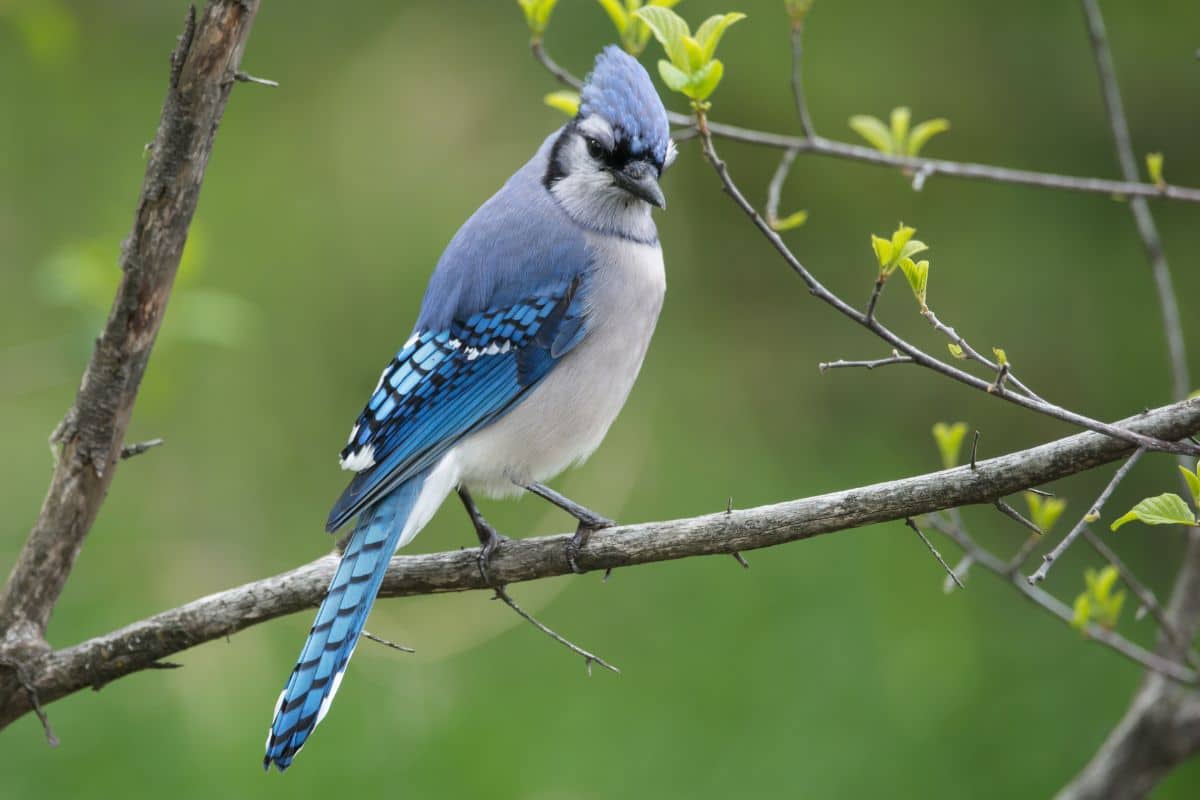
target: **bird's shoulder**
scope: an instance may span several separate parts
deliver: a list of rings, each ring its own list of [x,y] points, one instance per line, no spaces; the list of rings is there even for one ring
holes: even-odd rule
[[[424,297],[416,331],[441,329],[486,309],[510,306],[538,293],[542,287],[557,287],[590,270],[595,256],[584,229],[572,221],[559,206],[543,183],[550,140],[459,228],[436,265]]]

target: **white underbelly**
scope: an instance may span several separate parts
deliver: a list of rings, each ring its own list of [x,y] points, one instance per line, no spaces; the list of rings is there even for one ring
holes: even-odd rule
[[[458,443],[451,452],[462,484],[493,496],[518,493],[517,483],[546,480],[591,454],[599,445],[624,404],[640,370],[661,309],[665,287],[661,252],[657,245],[642,245],[623,240],[606,239],[595,243],[598,267],[589,294],[588,332],[582,341],[556,365],[547,377],[502,418]]]

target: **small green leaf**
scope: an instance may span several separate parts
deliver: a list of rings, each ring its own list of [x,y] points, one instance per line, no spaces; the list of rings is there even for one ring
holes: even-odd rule
[[[932,429],[932,433],[938,448],[944,468],[949,469],[958,465],[961,446],[969,426],[964,422],[957,422],[951,425],[943,422],[937,422]]]
[[[1195,505],[1200,509],[1200,462],[1199,460],[1195,471],[1190,470],[1182,465],[1178,466],[1184,477],[1190,491]]]
[[[928,250],[928,246],[919,240],[914,240],[910,239],[903,244],[897,256],[897,260],[905,258],[910,258],[917,254]]]
[[[567,90],[560,90],[545,95],[543,99],[545,104],[550,107],[560,111],[569,116],[573,117],[577,115],[580,103],[580,96],[578,92]]]
[[[516,0],[524,13],[528,27],[535,38],[540,38],[544,33],[551,15],[556,5],[559,0]]]
[[[893,146],[893,152],[897,154],[904,152],[911,118],[911,110],[906,107],[897,107],[892,110],[890,117],[890,133]]]
[[[1101,517],[1099,513],[1094,510],[1087,512],[1084,518],[1084,521],[1090,524],[1099,521]]]
[[[1091,618],[1091,605],[1089,596],[1086,592],[1078,595],[1074,603],[1071,625],[1082,632],[1086,630]]]
[[[659,60],[658,65],[661,77],[664,83],[672,90],[678,92],[683,92],[688,85],[689,78],[688,74],[679,69],[666,60]]]
[[[962,347],[954,343],[948,343],[947,347],[952,356],[957,359],[961,360],[966,358],[966,354]]]
[[[771,220],[771,225],[772,229],[778,232],[782,232],[802,226],[807,221],[808,213],[806,210],[799,210],[781,219]]]
[[[1126,595],[1124,591],[1113,592],[1119,577],[1117,569],[1113,565],[1108,565],[1098,572],[1090,568],[1084,572],[1086,590],[1076,598],[1071,625],[1084,632],[1089,622],[1094,621],[1106,628],[1112,629],[1117,625],[1125,601]]]
[[[927,308],[926,295],[929,267],[929,262],[925,260],[914,263],[910,257],[899,260],[899,267],[903,271],[916,298],[923,310]]]
[[[919,155],[924,146],[933,136],[946,131],[950,128],[950,122],[942,117],[922,122],[913,127],[905,147],[907,155],[915,157]]]
[[[884,154],[894,154],[894,146],[890,131],[882,121],[875,117],[867,115],[855,115],[850,118],[848,125],[873,147]]]
[[[645,23],[663,47],[672,65],[685,74],[689,71],[689,63],[683,40],[691,34],[687,24],[680,16],[670,9],[662,6],[647,6],[636,10],[635,15]]]
[[[732,25],[746,18],[745,13],[735,12],[719,15],[714,15],[710,17],[697,29],[695,37],[702,49],[703,63],[713,59],[717,47],[726,30]]]
[[[1161,189],[1166,187],[1166,183],[1163,176],[1164,155],[1160,152],[1146,154],[1146,163],[1148,172],[1153,183]]]
[[[700,44],[694,37],[689,35],[683,38],[683,46],[687,59],[688,71],[694,73],[701,69],[708,61],[704,56],[703,50]]]
[[[871,243],[877,259],[881,271],[887,270],[888,274],[891,271],[886,269],[892,262],[892,245],[890,240],[871,234]]]
[[[1111,530],[1115,531],[1128,522],[1137,520],[1149,525],[1170,525],[1175,524],[1196,525],[1196,517],[1183,499],[1175,493],[1165,493],[1155,497],[1146,498],[1134,506],[1131,510],[1111,524]]]
[[[619,35],[624,39],[628,30],[631,18],[623,4],[618,0],[598,0],[612,21]]]
[[[1063,513],[1067,504],[1066,500],[1059,498],[1045,498],[1033,492],[1023,492],[1029,509],[1031,521],[1044,533],[1049,533]]]
[[[1010,364],[1006,353],[1003,348],[993,347],[992,351],[997,361],[1000,366],[1005,366]]]
[[[723,63],[718,59],[714,59],[689,78],[689,85],[684,94],[694,101],[703,102],[710,96],[720,82],[723,76]]]

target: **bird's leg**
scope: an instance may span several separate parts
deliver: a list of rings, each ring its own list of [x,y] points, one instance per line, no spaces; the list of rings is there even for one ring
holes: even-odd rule
[[[474,527],[481,546],[477,560],[480,573],[484,581],[490,586],[494,585],[487,571],[487,565],[500,544],[508,539],[489,524],[479,511],[466,487],[460,486],[457,492],[469,516]]]
[[[581,574],[585,571],[578,567],[576,559],[580,551],[586,544],[590,534],[594,531],[614,526],[615,522],[594,512],[541,483],[532,482],[528,484],[521,484],[522,488],[546,500],[574,517],[579,523],[575,534],[566,546],[566,557],[569,565],[573,572]]]

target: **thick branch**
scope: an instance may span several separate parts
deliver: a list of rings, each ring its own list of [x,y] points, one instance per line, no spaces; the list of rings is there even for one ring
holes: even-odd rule
[[[577,559],[583,569],[600,570],[712,554],[731,554],[975,503],[992,503],[1000,497],[1124,458],[1134,449],[1130,444],[1103,435],[1083,433],[1030,449],[950,470],[746,510],[725,511],[695,518],[622,526],[595,532]],[[27,673],[43,704],[84,688],[98,686],[140,670],[150,668],[167,656],[268,620],[317,605],[337,564],[332,554],[283,574],[211,595],[86,642],[41,657],[28,665]],[[380,595],[390,597],[492,588],[480,576],[474,551],[458,551],[393,558]],[[567,574],[571,571],[562,553],[569,534],[508,541],[488,567],[493,581],[508,584]],[[1120,424],[1149,435],[1174,440],[1200,431],[1200,398],[1143,413]],[[30,711],[27,693],[15,687],[0,695],[0,727]]]
[[[42,509],[0,596],[0,651],[16,663],[48,648],[43,639],[48,620],[112,481],[140,382],[164,313],[215,136],[258,4],[257,0],[211,0],[198,22],[194,9],[189,10],[185,28],[171,56],[167,95],[147,166],[132,230],[122,247],[120,266],[123,274],[108,320],[95,346],[74,404],[52,438],[62,447]],[[0,692],[11,686],[16,676],[0,670]]]

